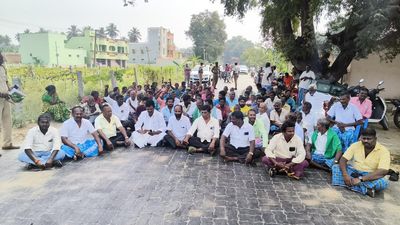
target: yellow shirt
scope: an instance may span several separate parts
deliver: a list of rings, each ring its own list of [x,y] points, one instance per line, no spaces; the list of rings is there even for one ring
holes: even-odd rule
[[[101,130],[107,137],[108,138],[116,136],[117,133],[116,129],[120,127],[122,127],[122,125],[119,119],[114,115],[111,116],[110,122],[108,122],[106,118],[102,115],[104,114],[100,114],[95,120],[95,126],[96,130]]]
[[[351,145],[346,151],[343,156],[343,157],[352,162],[353,167],[357,170],[364,172],[373,172],[378,169],[382,169],[387,170],[390,168],[390,152],[382,145],[377,142],[375,148],[370,152],[365,159],[365,154],[364,147],[361,141],[360,141]]]
[[[240,111],[244,114],[242,115],[247,116],[248,112],[251,108],[250,106],[246,105],[245,106],[240,108]],[[231,110],[232,113],[234,111],[234,107],[232,107]]]

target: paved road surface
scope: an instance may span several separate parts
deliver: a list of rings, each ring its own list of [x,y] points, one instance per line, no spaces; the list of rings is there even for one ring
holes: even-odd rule
[[[142,150],[131,148],[118,150],[102,157],[67,163],[63,168],[40,172],[24,171],[22,165],[16,161],[18,151],[8,152],[0,151],[4,155],[0,159],[0,224],[33,224],[37,225],[46,224],[155,224],[270,224],[398,224],[400,217],[399,197],[400,185],[394,182],[384,194],[380,194],[374,199],[356,194],[344,189],[332,187],[329,183],[329,174],[311,169],[307,169],[305,178],[298,182],[285,177],[271,178],[267,176],[263,167],[249,167],[235,163],[225,163],[216,157],[212,158],[207,155],[189,155],[185,152],[161,148],[149,148]],[[240,90],[249,84],[250,78],[240,78]]]

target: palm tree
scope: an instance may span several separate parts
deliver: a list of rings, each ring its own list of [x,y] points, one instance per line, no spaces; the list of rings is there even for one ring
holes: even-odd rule
[[[132,28],[128,33],[129,41],[135,43],[139,41],[140,39],[141,41],[141,35],[139,29],[138,29],[134,27],[132,27]]]
[[[24,32],[25,34],[29,34],[30,32],[30,30],[29,29],[25,29]]]
[[[38,32],[39,33],[46,33],[49,31],[41,27]]]
[[[68,28],[67,34],[67,38],[68,40],[72,38],[72,37],[76,37],[80,35],[81,32],[79,28],[75,25],[70,25],[72,26]]]
[[[114,38],[118,36],[119,31],[114,23],[110,23],[106,28],[106,33],[110,38]]]
[[[106,37],[106,32],[104,27],[99,28],[101,29],[96,30],[96,35],[99,37],[104,37],[102,38]]]

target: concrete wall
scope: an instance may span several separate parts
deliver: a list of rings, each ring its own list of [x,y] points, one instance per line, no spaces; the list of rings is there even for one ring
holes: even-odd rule
[[[400,56],[397,56],[391,63],[387,63],[384,61],[380,61],[379,56],[375,54],[371,54],[368,58],[359,60],[353,60],[349,69],[349,73],[344,76],[344,81],[350,85],[356,85],[361,78],[364,78],[364,83],[362,84],[368,88],[375,88],[379,81],[383,80],[385,82],[382,87],[386,89],[380,93],[382,97],[389,98],[400,98]]]

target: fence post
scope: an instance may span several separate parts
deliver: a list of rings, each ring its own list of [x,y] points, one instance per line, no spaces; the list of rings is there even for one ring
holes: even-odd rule
[[[77,71],[77,75],[78,87],[78,95],[81,99],[84,95],[84,85],[83,80],[82,73],[81,71]]]
[[[111,69],[109,73],[110,75],[112,86],[113,88],[117,87],[117,83],[113,69],[112,71]]]
[[[138,84],[137,75],[136,66],[134,66],[133,70],[134,74],[134,79],[137,86]]]

